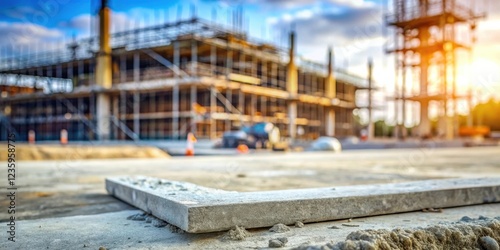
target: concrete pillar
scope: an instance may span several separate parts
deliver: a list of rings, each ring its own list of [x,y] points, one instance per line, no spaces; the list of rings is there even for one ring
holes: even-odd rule
[[[190,127],[189,131],[195,134],[196,136],[197,129],[197,125],[196,120],[197,114],[195,110],[194,109],[194,104],[197,103],[197,87],[196,85],[192,85],[190,89],[191,110],[191,120]]]
[[[238,90],[238,108],[240,116],[240,126],[243,126],[243,119],[242,115],[244,115],[245,99],[245,94],[240,90]]]
[[[297,114],[297,102],[295,101],[288,103],[288,108],[289,126],[289,135],[292,140],[295,139],[297,130],[296,122]]]
[[[99,93],[98,95],[97,93],[96,104],[96,113],[97,125],[98,139],[101,140],[108,140],[110,136],[110,110],[111,108],[110,99],[109,95],[103,93]]]
[[[291,31],[290,35],[289,62],[287,66],[286,88],[290,96],[288,105],[289,131],[289,137],[293,140],[296,136],[297,124],[296,126],[297,110],[297,98],[298,88],[297,69],[294,61],[295,45],[295,33]]]
[[[229,77],[229,74],[232,73],[233,61],[233,52],[228,45],[227,49],[226,64],[226,77]]]
[[[133,127],[134,133],[136,133],[139,137],[140,139],[140,119],[139,115],[140,109],[140,95],[138,92],[134,92],[133,97]]]
[[[99,24],[99,41],[100,49],[97,56],[96,72],[95,77],[97,85],[105,90],[111,88],[112,83],[111,52],[109,32],[110,26],[110,10],[107,5],[107,0],[101,0],[101,8],[99,12],[100,23]],[[110,111],[111,107],[109,94],[102,92],[97,94],[96,112],[98,140],[107,140],[110,136]]]
[[[473,92],[471,87],[468,92],[467,101],[469,112],[467,118],[467,125],[468,127],[472,127],[473,125],[473,117],[472,113],[474,106],[473,108],[472,98]]]
[[[325,109],[326,121],[326,135],[329,136],[335,136],[335,111],[333,107],[329,107]]]
[[[372,82],[372,75],[373,63],[371,57],[368,62],[368,140],[372,140],[374,137],[374,124],[372,114],[373,116],[373,102],[372,98],[373,90],[372,92],[373,87]]]
[[[197,76],[197,66],[198,56],[197,49],[198,49],[197,45],[197,41],[195,40],[193,40],[191,44],[191,75],[192,77]]]
[[[197,128],[196,127],[196,114],[194,111],[194,104],[197,103],[197,87],[196,85],[192,85],[190,90],[191,110],[192,115],[191,116],[190,128],[188,131],[192,132],[196,135]],[[193,40],[191,44],[191,62],[192,60],[191,66],[192,76],[197,76],[198,58],[198,45],[196,40]]]
[[[431,134],[431,126],[429,118],[429,103],[427,99],[423,99],[420,103],[420,122],[418,128],[419,136],[427,136]],[[429,60],[429,56],[423,53],[420,57],[421,62],[420,63],[420,94],[424,96],[428,96],[428,76]],[[425,35],[426,33],[422,34]]]
[[[118,115],[119,117],[117,118],[121,121],[119,122],[123,122],[123,121],[126,115],[126,107],[127,103],[126,92],[124,91],[120,91],[120,96],[119,100],[120,106],[120,110]],[[120,139],[125,139],[123,132],[120,136]]]
[[[328,50],[328,65],[326,83],[325,88],[326,96],[329,98],[335,98],[336,96],[336,81],[334,73],[333,64],[333,51],[331,47]]]
[[[114,119],[118,119],[119,115],[119,96],[115,96],[113,99],[113,116],[116,118]],[[118,138],[118,132],[119,134],[118,126],[114,126],[113,132],[112,139],[117,140]]]
[[[140,54],[137,52],[134,53],[133,68],[134,66],[133,72],[133,76],[135,85],[138,85],[140,80]]]
[[[179,135],[179,76],[175,75],[176,82],[173,88],[172,99],[172,135],[173,139],[178,139]],[[173,59],[174,65],[180,68],[180,54],[179,43],[178,41],[174,41],[173,47],[174,53],[174,57]]]
[[[178,138],[180,134],[179,127],[179,91],[180,93],[179,85],[180,84],[176,83],[173,88],[172,105],[172,135],[174,139],[178,139]]]
[[[332,99],[332,102],[334,101],[333,99],[336,98],[336,81],[334,73],[333,58],[333,50],[331,47],[328,49],[327,68],[327,75],[325,83],[325,93],[327,97]],[[325,110],[326,132],[325,130],[327,136],[335,136],[335,111],[334,107],[326,107]]]
[[[251,119],[252,123],[254,121],[255,113],[255,108],[257,105],[256,95],[254,94],[250,94],[251,99],[250,100],[251,102],[250,107],[251,107],[250,111],[250,115],[252,120]]]
[[[216,97],[215,99],[216,92],[215,87],[211,86],[210,89],[210,135],[210,139],[214,139],[216,136],[216,121],[213,117],[214,112],[215,114],[216,104]]]
[[[227,90],[226,88],[226,98],[229,102],[230,103],[226,103],[226,109],[228,114],[232,114],[231,109],[230,111],[231,106],[228,105],[232,105],[232,90],[228,88]],[[226,119],[226,123],[225,125],[226,131],[230,131],[232,122],[231,123],[231,119]]]

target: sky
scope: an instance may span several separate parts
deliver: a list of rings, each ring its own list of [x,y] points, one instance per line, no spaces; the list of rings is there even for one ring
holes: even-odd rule
[[[367,58],[372,58],[374,62],[374,78],[380,90],[375,95],[375,103],[383,109],[375,113],[375,119],[394,120],[394,105],[385,98],[394,94],[394,56],[384,54],[384,49],[391,45],[391,30],[384,27],[383,16],[392,0],[202,0],[109,0],[113,12],[112,31],[116,31],[173,21],[179,17],[185,19],[193,15],[227,25],[231,24],[233,15],[238,9],[242,9],[243,15],[241,28],[252,37],[269,41],[283,47],[287,46],[287,34],[292,29],[296,31],[298,56],[306,59],[326,63],[327,46],[333,46],[335,55],[335,66],[360,76],[367,76]],[[96,33],[95,18],[100,0],[0,0],[0,54],[8,48],[21,53],[38,49],[54,49],[71,40],[88,37]],[[500,98],[500,0],[462,0],[466,2],[473,1],[487,12],[487,18],[479,22],[477,33],[477,45],[474,49],[472,67],[468,67],[469,59],[458,58],[465,63],[458,70],[458,92],[464,92],[471,88],[484,100],[490,97]],[[407,118],[409,124],[417,122],[415,112],[409,112]],[[467,109],[462,102],[459,107],[462,113]],[[365,98],[359,98],[362,106]],[[414,90],[409,86],[408,93]]]

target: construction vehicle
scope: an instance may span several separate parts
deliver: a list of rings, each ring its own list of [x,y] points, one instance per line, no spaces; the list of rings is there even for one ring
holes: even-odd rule
[[[279,128],[272,123],[264,122],[260,122],[250,126],[244,126],[239,129],[228,131],[223,134],[222,143],[222,147],[227,148],[236,148],[242,144],[254,149],[265,149],[274,148],[274,146],[280,143],[280,132]]]

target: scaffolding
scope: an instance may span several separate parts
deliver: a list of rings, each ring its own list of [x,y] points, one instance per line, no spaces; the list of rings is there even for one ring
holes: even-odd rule
[[[474,1],[456,0],[392,0],[392,10],[386,17],[386,25],[394,29],[394,46],[386,51],[395,55],[396,74],[395,88],[396,92],[395,101],[395,107],[397,130],[396,137],[403,138],[407,137],[404,127],[407,117],[408,102],[418,104],[420,121],[415,135],[424,138],[433,135],[437,135],[452,139],[458,132],[457,102],[467,96],[462,96],[457,93],[457,58],[470,52],[475,39],[476,21],[485,15],[479,13]],[[431,131],[429,112],[431,104],[439,110],[439,119],[437,131]],[[413,77],[418,78],[418,86],[411,86]]]
[[[68,93],[50,93],[40,90],[32,90],[19,93],[13,90],[21,87],[12,85],[2,86],[10,91],[3,91],[0,106],[1,113],[18,132],[20,140],[27,140],[28,130],[36,131],[37,140],[58,140],[60,129],[66,129],[70,140],[98,140],[102,124],[98,124],[99,96],[106,96],[109,100],[109,114],[104,118],[109,130],[109,139],[126,140],[182,139],[191,131],[201,138],[218,138],[224,132],[243,125],[262,121],[276,123],[284,136],[311,139],[328,134],[328,113],[332,110],[337,114],[333,117],[335,125],[334,134],[340,136],[353,134],[352,110],[356,109],[355,92],[367,84],[366,79],[352,75],[342,70],[335,69],[335,96],[327,96],[328,70],[329,64],[315,63],[298,59],[297,78],[297,94],[292,96],[287,88],[288,52],[271,44],[250,38],[246,35],[198,18],[191,19],[111,34],[111,86],[106,88],[96,83],[96,67],[99,50],[98,38],[91,38],[71,42],[64,51],[54,51],[1,58],[0,73],[72,79],[73,87]],[[289,127],[291,123],[302,127],[303,135],[290,134]],[[291,121],[289,111],[289,103],[297,103],[297,117]]]

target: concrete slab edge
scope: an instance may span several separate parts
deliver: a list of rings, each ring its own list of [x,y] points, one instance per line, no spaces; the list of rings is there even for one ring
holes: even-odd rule
[[[155,190],[135,186],[128,183],[122,178],[107,178],[106,183],[106,188],[110,194],[126,202],[158,217],[188,232],[195,233],[211,232],[228,230],[236,225],[248,228],[268,227],[278,223],[292,224],[297,221],[308,222],[316,222],[415,211],[427,208],[442,208],[500,202],[500,178],[464,179],[422,181],[394,184],[369,185],[324,189],[326,188],[295,190],[239,193],[235,192],[210,195],[190,195],[186,192],[171,196],[159,192]],[[346,193],[350,196],[342,195]]]

